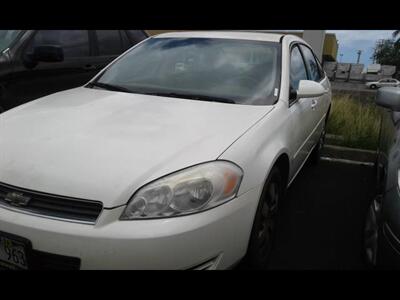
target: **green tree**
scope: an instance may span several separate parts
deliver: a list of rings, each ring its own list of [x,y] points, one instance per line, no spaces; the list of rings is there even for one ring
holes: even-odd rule
[[[393,37],[395,40],[398,36],[397,42],[398,41],[400,40],[400,30],[395,30],[392,35],[393,35]]]
[[[400,71],[400,38],[396,41],[393,37],[393,39],[380,40],[376,42],[373,56],[372,57],[376,63],[384,65],[392,65],[396,66],[397,73]]]

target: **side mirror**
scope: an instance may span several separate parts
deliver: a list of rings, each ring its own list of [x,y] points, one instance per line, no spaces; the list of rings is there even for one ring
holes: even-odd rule
[[[376,104],[383,107],[388,108],[394,111],[400,111],[400,88],[396,87],[385,87],[378,89],[376,96],[376,101],[375,99]]]
[[[64,60],[64,55],[62,47],[61,47],[57,45],[39,45],[41,46],[36,46],[33,50],[32,56],[31,57],[33,61],[38,62],[60,62]]]
[[[299,85],[299,87],[297,91],[297,98],[312,98],[321,96],[327,93],[327,90],[319,83],[314,81],[308,80],[300,80]]]

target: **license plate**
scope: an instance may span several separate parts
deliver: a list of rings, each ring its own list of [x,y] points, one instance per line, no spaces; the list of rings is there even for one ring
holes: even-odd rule
[[[0,232],[0,266],[5,268],[14,269],[28,269],[28,260],[27,262],[29,248],[29,244],[23,239],[16,237],[11,236],[11,235]]]

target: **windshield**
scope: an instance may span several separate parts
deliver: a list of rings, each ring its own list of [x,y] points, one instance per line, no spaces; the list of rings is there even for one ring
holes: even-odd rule
[[[271,42],[210,38],[152,38],[134,48],[108,68],[93,84],[101,87],[128,92],[150,94],[201,100],[243,104],[262,105],[271,105],[277,100],[280,76],[280,44]]]
[[[18,35],[21,30],[0,30],[0,52],[1,52],[9,47],[14,40]]]

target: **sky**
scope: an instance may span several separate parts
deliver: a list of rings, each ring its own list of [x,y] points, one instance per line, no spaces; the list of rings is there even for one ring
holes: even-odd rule
[[[360,63],[363,63],[365,67],[373,62],[371,58],[373,51],[374,46],[376,41],[380,39],[385,39],[390,38],[394,30],[329,30],[325,31],[335,33],[339,44],[338,54],[337,57],[337,61],[347,63],[357,63],[357,51],[362,49],[362,53],[360,59]],[[340,54],[344,54],[341,58]]]

